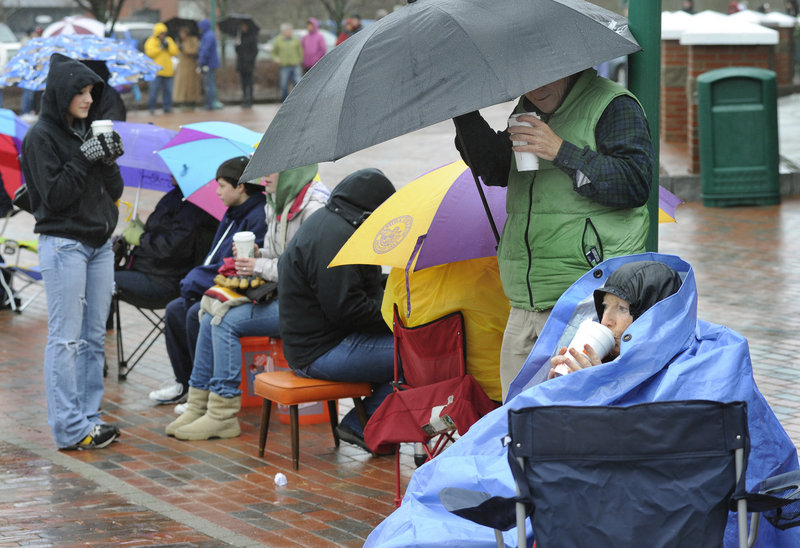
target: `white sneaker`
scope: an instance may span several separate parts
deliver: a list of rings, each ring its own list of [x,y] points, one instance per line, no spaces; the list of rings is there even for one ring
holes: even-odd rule
[[[186,410],[188,405],[187,403],[180,403],[174,407],[174,413],[178,415],[182,415]]]
[[[181,383],[172,383],[162,388],[149,393],[149,398],[159,404],[170,404],[184,402],[187,398],[187,392]]]

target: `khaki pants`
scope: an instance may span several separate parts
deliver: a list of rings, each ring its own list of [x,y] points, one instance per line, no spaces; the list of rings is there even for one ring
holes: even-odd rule
[[[500,374],[502,397],[504,403],[506,398],[510,384],[521,369],[552,310],[540,312],[511,307],[502,343],[500,358]]]

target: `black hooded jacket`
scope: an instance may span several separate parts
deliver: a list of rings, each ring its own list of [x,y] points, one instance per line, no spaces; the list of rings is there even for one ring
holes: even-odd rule
[[[127,115],[127,110],[124,101],[118,91],[108,84],[110,77],[110,73],[106,61],[96,60],[81,60],[81,62],[91,69],[103,80],[104,84],[103,91],[97,113],[97,119],[107,119],[121,121],[126,121]]]
[[[132,249],[129,269],[141,272],[153,277],[161,278],[163,282],[178,288],[181,279],[194,267],[202,263],[212,246],[219,221],[196,205],[185,199],[179,188],[175,187],[161,198],[152,213],[148,216],[139,245]]]
[[[328,264],[369,214],[394,192],[394,187],[381,171],[374,169],[364,169],[351,174],[335,187],[325,208],[318,210],[306,220],[287,246],[279,261],[278,289],[280,312],[280,329],[285,357],[292,368],[302,369],[336,346],[351,333],[391,333],[381,315],[383,288],[380,267],[364,265],[346,265],[328,268]]]
[[[101,161],[89,162],[80,151],[80,146],[91,136],[90,125],[95,118],[103,87],[102,79],[82,63],[59,54],[52,54],[39,120],[28,130],[22,144],[22,168],[29,191],[36,224],[35,233],[74,239],[94,248],[102,246],[110,237],[117,224],[118,209],[115,203],[122,195],[123,183],[117,164],[108,165]],[[68,124],[67,113],[72,99],[85,87],[91,84],[93,102],[86,120],[75,120],[72,127]]]

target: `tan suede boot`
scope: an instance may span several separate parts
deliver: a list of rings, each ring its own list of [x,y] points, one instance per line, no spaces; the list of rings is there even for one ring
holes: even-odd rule
[[[205,415],[207,408],[210,391],[198,389],[190,386],[188,392],[187,408],[181,415],[167,426],[165,430],[168,436],[174,436],[177,429],[193,422]]]
[[[205,440],[213,438],[234,438],[241,434],[239,422],[236,416],[240,409],[241,403],[241,396],[225,398],[210,392],[206,414],[198,419],[177,429],[174,434],[177,439],[190,441]]]

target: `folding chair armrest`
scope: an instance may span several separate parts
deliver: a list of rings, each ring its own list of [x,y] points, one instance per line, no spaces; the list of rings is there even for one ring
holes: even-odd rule
[[[762,482],[759,488],[759,493],[769,495],[780,492],[783,493],[781,496],[786,499],[797,500],[800,496],[800,470],[795,470],[768,478]],[[790,490],[789,494],[782,492]]]
[[[516,504],[522,501],[517,497],[508,497],[492,496],[488,493],[453,487],[446,487],[439,492],[439,497],[445,509],[449,512],[484,526],[506,531],[517,525]]]
[[[776,528],[783,530],[795,527],[800,525],[800,469],[768,478],[761,482],[757,492],[748,492],[743,495],[734,495],[730,502],[730,509],[739,512],[740,528],[739,533],[740,547],[752,547],[755,543],[758,533],[761,515]],[[748,512],[752,513],[748,532],[743,520]]]

